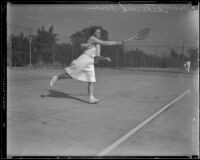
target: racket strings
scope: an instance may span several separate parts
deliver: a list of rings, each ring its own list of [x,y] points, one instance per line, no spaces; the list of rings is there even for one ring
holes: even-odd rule
[[[136,33],[136,34],[135,38],[138,39],[138,40],[147,38],[151,33],[151,29],[149,28],[145,28],[143,29]]]

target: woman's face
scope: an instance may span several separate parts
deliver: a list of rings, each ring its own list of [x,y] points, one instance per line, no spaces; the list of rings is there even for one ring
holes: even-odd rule
[[[99,29],[97,29],[94,34],[95,36],[96,37],[100,39],[101,35],[101,30]]]

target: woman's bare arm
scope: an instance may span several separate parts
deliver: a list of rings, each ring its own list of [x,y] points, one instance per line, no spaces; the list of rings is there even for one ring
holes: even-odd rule
[[[87,48],[93,46],[92,44],[86,43],[81,43],[81,47],[83,48]]]
[[[123,42],[111,41],[104,41],[100,40],[95,37],[91,36],[93,37],[90,37],[90,40],[89,38],[88,43],[93,43],[103,45],[111,46],[115,45],[119,45],[123,44]]]

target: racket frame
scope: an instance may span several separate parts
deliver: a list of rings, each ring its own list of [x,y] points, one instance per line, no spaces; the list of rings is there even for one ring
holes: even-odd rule
[[[138,31],[135,36],[125,40],[122,42],[127,42],[134,39],[138,40],[142,40],[147,38],[151,33],[151,29],[149,33],[145,38],[141,38],[141,39],[137,37],[137,35]],[[140,29],[139,33],[141,31]],[[145,28],[144,27],[144,29],[145,29]]]

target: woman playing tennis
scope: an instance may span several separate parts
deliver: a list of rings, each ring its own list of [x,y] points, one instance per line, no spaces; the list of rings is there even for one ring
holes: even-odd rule
[[[94,93],[94,84],[96,81],[95,71],[94,64],[94,60],[96,56],[100,56],[101,46],[102,45],[112,46],[113,45],[119,45],[123,44],[123,42],[111,41],[104,41],[100,39],[101,37],[101,29],[97,28],[94,28],[90,37],[87,42],[87,44],[82,44],[82,47],[86,47],[86,49],[77,59],[73,60],[69,67],[66,67],[65,69],[65,73],[55,76],[53,76],[50,82],[50,87],[53,87],[54,84],[57,80],[69,78],[78,80],[88,82],[88,86],[89,102],[90,103],[95,104],[93,103],[97,103],[101,100],[95,98]],[[106,56],[107,61],[111,61],[111,59],[107,57]]]

